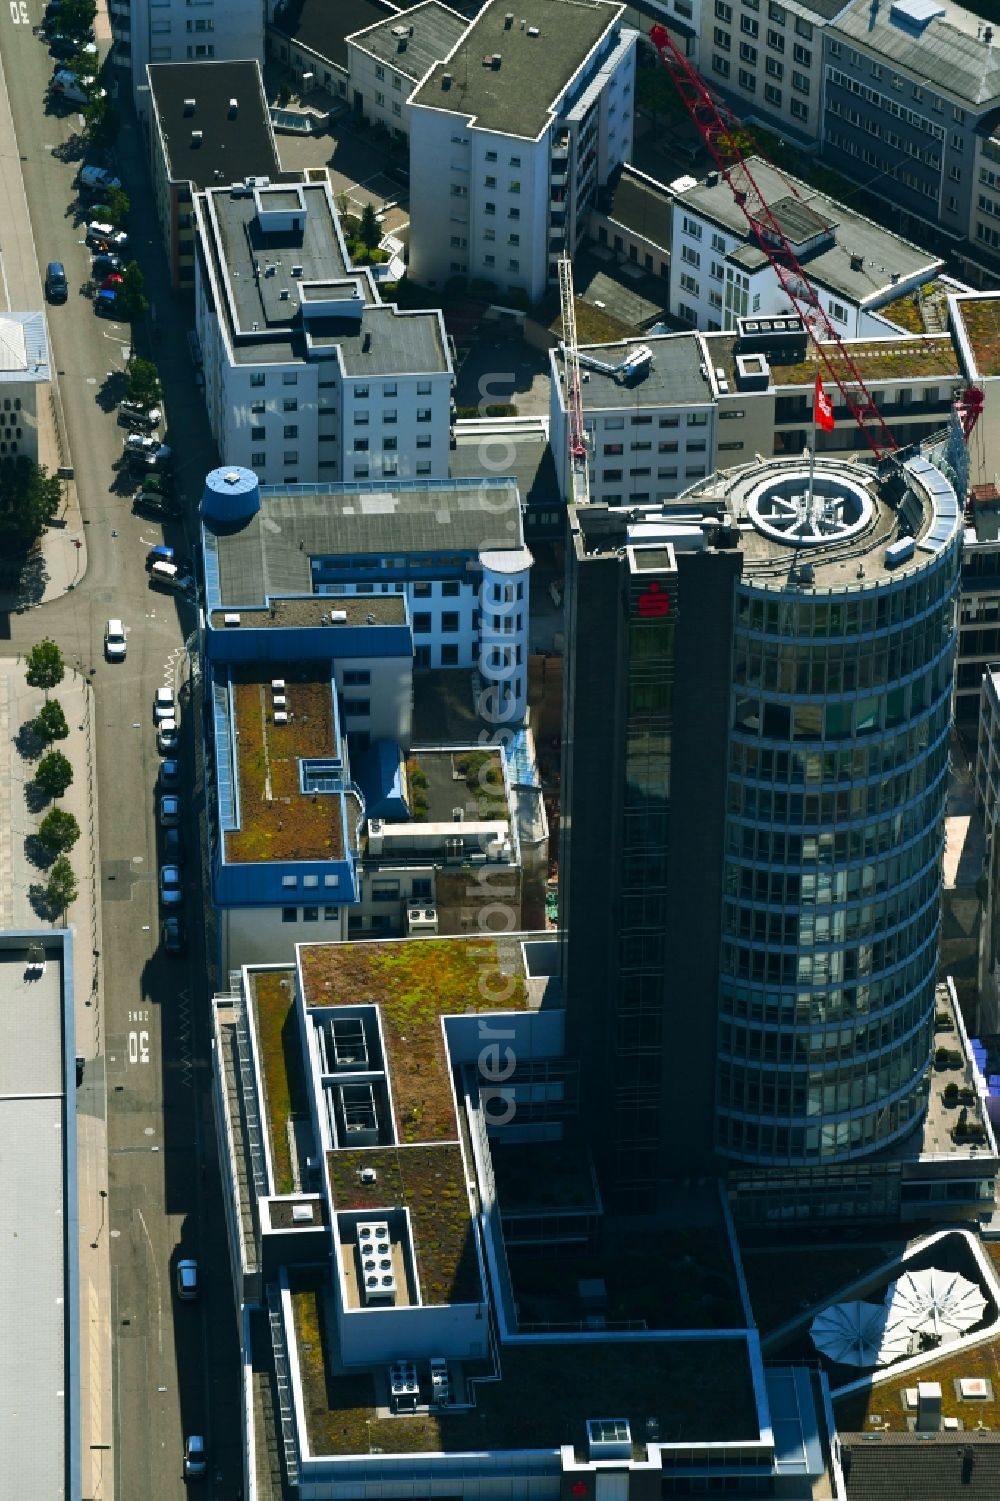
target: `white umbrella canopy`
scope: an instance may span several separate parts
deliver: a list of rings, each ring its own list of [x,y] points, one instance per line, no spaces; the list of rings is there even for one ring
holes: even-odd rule
[[[810,1334],[816,1349],[836,1363],[865,1367],[888,1364],[909,1354],[911,1345],[911,1331],[895,1317],[886,1305],[855,1301],[830,1306],[815,1317],[810,1328]]]
[[[964,1332],[982,1320],[987,1301],[976,1284],[959,1274],[931,1268],[907,1273],[889,1286],[885,1301],[887,1311],[893,1321],[901,1320],[916,1334],[930,1334],[943,1338]]]

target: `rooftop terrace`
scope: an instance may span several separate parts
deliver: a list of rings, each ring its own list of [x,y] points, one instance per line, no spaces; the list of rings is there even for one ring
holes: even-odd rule
[[[302,1278],[291,1296],[311,1453],[320,1454],[478,1452],[494,1449],[552,1449],[565,1442],[583,1456],[586,1451],[586,1419],[611,1411],[630,1420],[634,1458],[645,1459],[647,1437],[664,1442],[755,1442],[760,1434],[746,1342],[740,1338],[631,1343],[613,1340],[579,1344],[570,1349],[563,1343],[503,1347],[503,1380],[476,1383],[473,1410],[390,1418],[376,1401],[375,1383],[370,1375],[336,1375],[326,1329],[321,1286]]]
[[[852,359],[866,382],[877,382],[900,378],[917,380],[934,378],[959,379],[961,374],[956,353],[950,335],[944,334],[914,338],[892,338],[850,341],[848,348]],[[827,366],[817,354],[799,362],[784,365],[770,359],[773,383],[778,386],[813,386],[817,373],[828,379]]]
[[[482,1012],[521,1011],[533,1005],[524,975],[520,945],[512,939],[450,939],[300,945],[298,955],[306,1003],[311,1006],[371,1004],[379,1005],[387,1052],[397,1139],[408,1144],[457,1139],[458,1132],[449,1067],[441,1024],[443,1016]]]
[[[981,376],[988,377],[1000,375],[1000,296],[994,294],[980,297],[960,298],[955,304],[958,318],[965,331],[975,362],[976,372]]]
[[[509,822],[509,807],[504,783],[502,751],[498,748],[469,749],[459,750],[414,747],[406,763],[408,789],[407,802],[417,823],[452,823],[454,810],[461,806],[466,822]]]
[[[302,792],[299,761],[303,758],[328,758],[339,754],[329,673],[296,666],[266,663],[232,667],[231,688],[236,734],[239,828],[225,833],[225,853],[229,862],[342,859],[345,851],[343,798],[339,794]],[[285,679],[287,723],[275,723],[271,680]]]
[[[465,1167],[458,1141],[448,1143],[336,1151],[327,1154],[327,1169],[335,1212],[408,1209],[421,1302],[424,1306],[481,1302],[483,1295],[472,1229]],[[378,1177],[373,1184],[360,1182],[360,1169],[373,1169]]]

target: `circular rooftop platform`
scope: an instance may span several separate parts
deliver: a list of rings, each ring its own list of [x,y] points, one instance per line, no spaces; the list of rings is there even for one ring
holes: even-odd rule
[[[867,489],[840,471],[833,473],[817,468],[811,483],[808,465],[763,479],[747,496],[747,513],[755,529],[770,540],[795,548],[829,546],[843,542],[863,532],[872,519],[873,505]]]

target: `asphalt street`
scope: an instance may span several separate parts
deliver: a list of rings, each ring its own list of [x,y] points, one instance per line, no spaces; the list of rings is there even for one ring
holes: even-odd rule
[[[159,1501],[182,1496],[182,1434],[201,1431],[208,1437],[211,1467],[204,1496],[234,1498],[241,1480],[238,1352],[211,1116],[207,1005],[196,816],[202,794],[194,762],[186,645],[196,624],[192,604],[149,590],[142,562],[148,545],[165,540],[190,552],[184,528],[162,529],[133,515],[126,494],[113,492],[123,432],[116,426],[112,402],[128,352],[130,329],[95,317],[90,300],[89,265],[72,186],[82,144],[77,113],[47,113],[44,95],[53,64],[36,29],[44,0],[16,0],[0,12],[0,53],[18,141],[0,140],[0,150],[20,152],[36,261],[62,260],[72,288],[67,305],[48,309],[54,366],[58,369],[68,444],[88,538],[86,574],[74,592],[25,614],[0,615],[0,650],[23,651],[48,634],[95,685],[100,822],[104,1035],[108,1085],[109,1179],[117,1497]],[[132,199],[130,252],[140,261],[155,314],[136,335],[137,348],[157,361],[164,387],[168,426],[191,535],[202,476],[217,461],[192,375],[186,337],[192,310],[174,304],[153,210],[143,140],[123,86],[119,100],[125,120],[114,163]],[[151,711],[154,689],[167,682],[182,693],[188,948],[174,960],[159,951],[155,806],[158,765]],[[172,1284],[178,1255],[198,1257],[205,1283],[200,1303],[178,1304]],[[127,660],[118,666],[103,662],[102,636],[108,616],[123,617],[128,631]],[[0,223],[0,249],[26,233],[23,223]]]

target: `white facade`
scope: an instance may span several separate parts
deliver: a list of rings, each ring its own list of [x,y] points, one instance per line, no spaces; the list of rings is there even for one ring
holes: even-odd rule
[[[575,251],[598,189],[631,153],[636,32],[621,28],[616,41],[617,17],[573,79],[555,80],[548,122],[535,138],[485,129],[473,117],[426,102],[426,83],[414,93],[410,116],[410,275],[420,284],[439,287],[456,277],[488,281],[537,301],[556,279],[555,264],[563,250]]]
[[[789,131],[797,140],[818,144],[822,131],[822,60],[824,19],[805,2],[768,0],[701,0],[696,62],[711,87],[734,100],[740,118]]]
[[[380,301],[375,281],[367,269],[353,270],[332,284],[345,334],[343,343],[297,336],[295,328],[271,342],[266,331],[239,326],[233,284],[240,275],[255,276],[255,261],[241,267],[224,263],[215,200],[233,191],[223,188],[194,196],[198,235],[216,250],[196,259],[196,328],[203,361],[207,412],[222,461],[253,469],[262,484],[316,483],[358,479],[441,478],[448,476],[453,373],[441,311],[401,311]],[[435,324],[436,336],[421,341],[428,348],[427,370],[395,372],[383,351],[402,339],[408,320]],[[346,251],[328,184],[320,192],[346,261]],[[361,373],[370,359],[372,373]]]
[[[781,315],[797,312],[769,262],[751,268],[731,259],[751,242],[750,230],[737,234],[700,212],[681,193],[672,204],[669,307],[672,314],[702,331],[733,330],[739,317]],[[801,255],[802,264],[831,323],[841,339],[876,337],[885,333],[886,325],[877,309],[927,281],[942,264],[928,253],[926,265],[911,275],[892,281],[883,273],[884,287],[873,287],[871,277],[859,275],[860,297],[842,289],[833,292],[811,269],[808,255]],[[845,270],[852,262],[846,245],[843,256]]]
[[[147,63],[210,60],[264,60],[264,16],[262,7],[242,0],[111,0],[110,9],[113,43],[118,54],[128,57],[136,106],[141,115],[147,102],[146,69]]]

